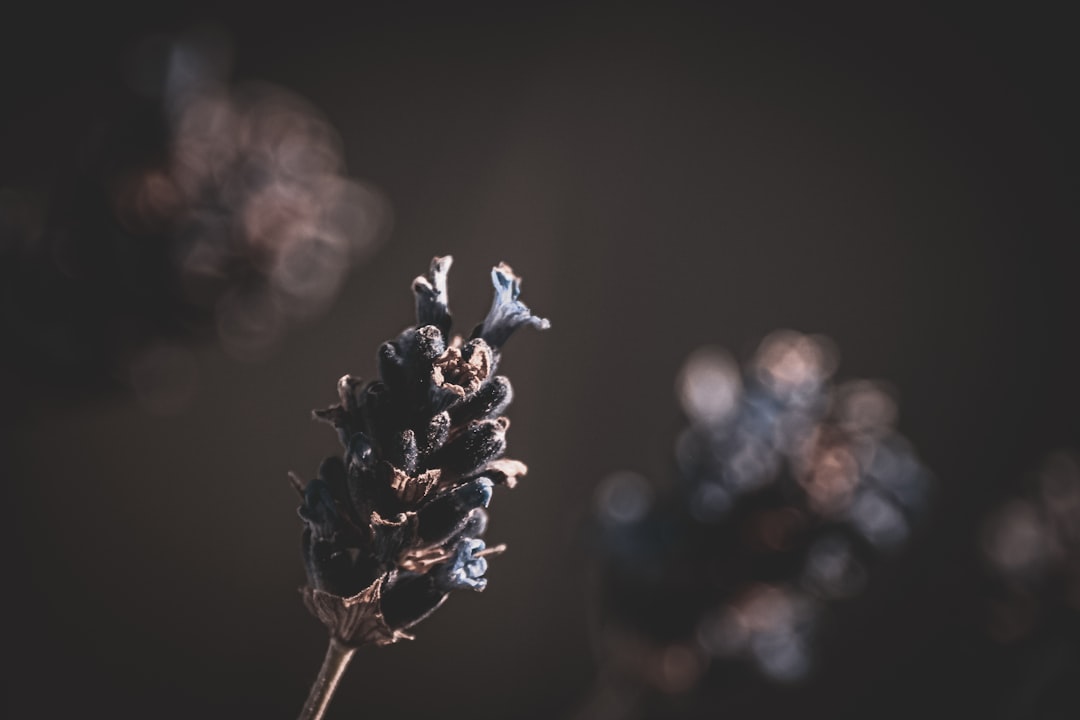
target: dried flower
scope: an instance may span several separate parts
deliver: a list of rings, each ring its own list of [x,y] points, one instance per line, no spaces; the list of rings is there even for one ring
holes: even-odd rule
[[[304,501],[298,511],[304,522],[303,552],[309,583],[302,591],[307,608],[327,626],[334,641],[348,647],[389,644],[410,636],[404,631],[428,616],[456,589],[484,590],[488,555],[503,551],[504,546],[487,547],[481,538],[487,525],[487,510],[494,484],[512,487],[527,468],[520,462],[504,458],[509,420],[502,415],[513,397],[509,379],[495,375],[503,344],[519,326],[530,325],[542,329],[550,326],[519,301],[520,280],[505,263],[491,271],[496,293],[490,313],[468,338],[450,337],[451,317],[448,307],[447,276],[452,257],[434,258],[429,273],[414,280],[417,324],[378,348],[379,379],[365,384],[348,374],[338,382],[339,403],[312,414],[335,427],[345,453],[324,460],[315,479],[305,484],[294,479]]]

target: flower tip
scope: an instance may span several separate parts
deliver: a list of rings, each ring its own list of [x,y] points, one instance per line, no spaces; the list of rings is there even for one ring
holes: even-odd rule
[[[359,406],[359,395],[363,388],[363,383],[361,378],[347,373],[338,380],[337,387],[340,402],[343,409],[348,410],[352,410]]]
[[[477,333],[494,348],[499,348],[517,328],[527,324],[541,330],[551,327],[547,319],[535,316],[527,306],[518,300],[521,289],[521,278],[515,274],[508,264],[501,262],[492,269],[492,280],[495,290],[495,295],[492,307]]]
[[[413,282],[413,288],[415,292],[424,289],[430,292],[435,293],[445,290],[448,272],[453,262],[453,257],[449,255],[444,256],[435,256],[430,263],[428,274],[418,275]]]
[[[302,499],[304,496],[306,487],[306,483],[298,474],[293,471],[289,471],[288,475],[290,483],[300,496]]]
[[[480,486],[479,491],[482,507],[486,508],[489,506],[493,493],[494,482],[486,478],[481,478],[477,481]]]
[[[413,281],[412,288],[416,298],[416,310],[418,325],[437,325],[444,335],[448,334],[451,322],[448,306],[448,290],[447,277],[454,258],[449,255],[433,257],[427,274],[418,276]]]
[[[515,300],[518,296],[520,292],[520,288],[521,278],[515,274],[511,267],[504,262],[501,262],[492,268],[492,281],[497,293],[501,295],[510,292],[510,300]]]

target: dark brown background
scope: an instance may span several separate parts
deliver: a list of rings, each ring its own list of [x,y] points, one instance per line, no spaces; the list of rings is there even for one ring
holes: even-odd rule
[[[10,367],[3,374],[7,548],[6,704],[14,717],[294,717],[321,658],[325,633],[300,605],[299,524],[286,470],[309,474],[336,445],[333,432],[308,420],[308,409],[333,401],[335,380],[346,371],[371,377],[375,347],[411,321],[409,282],[435,254],[453,253],[452,303],[463,326],[487,311],[489,266],[504,259],[524,276],[525,298],[554,328],[515,336],[502,367],[516,385],[510,452],[531,466],[523,486],[495,496],[489,538],[511,546],[492,566],[484,595],[457,594],[404,645],[360,652],[330,713],[335,718],[563,718],[585,697],[595,674],[587,633],[577,530],[600,478],[620,468],[661,476],[679,419],[672,380],[686,354],[703,343],[720,343],[744,358],[764,334],[780,326],[828,334],[841,350],[840,376],[887,378],[900,392],[900,424],[938,480],[934,522],[905,557],[888,565],[838,624],[838,636],[812,684],[791,691],[751,684],[691,711],[733,717],[1023,717],[1033,662],[989,643],[984,634],[977,532],[982,514],[1014,491],[1047,451],[1077,443],[1075,135],[1075,40],[1061,8],[918,8],[907,3],[885,10],[760,5],[752,12],[692,2],[651,6],[353,2],[348,9],[223,2],[204,7],[170,3],[4,12],[2,183],[44,186],[71,169],[92,125],[123,92],[123,62],[141,37],[212,21],[232,35],[237,77],[271,81],[308,97],[343,135],[349,171],[380,186],[395,207],[393,237],[351,280],[330,314],[294,332],[271,360],[243,365],[201,345],[199,391],[185,413],[149,417],[122,391],[67,398]]]

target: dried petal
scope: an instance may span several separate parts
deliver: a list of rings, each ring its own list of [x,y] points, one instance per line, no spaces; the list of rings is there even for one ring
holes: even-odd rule
[[[502,458],[485,464],[473,471],[469,476],[484,477],[488,478],[493,482],[511,488],[517,486],[518,478],[527,475],[528,469],[524,463],[512,459]]]
[[[501,263],[492,270],[492,279],[495,290],[495,295],[491,309],[480,327],[474,333],[474,337],[482,337],[492,348],[499,349],[519,327],[527,324],[541,330],[550,328],[550,321],[533,315],[530,309],[523,303],[518,300],[520,293],[520,278],[514,274],[509,265]]]
[[[487,547],[482,539],[465,538],[459,543],[454,550],[451,560],[435,569],[433,575],[437,585],[447,591],[455,589],[472,589],[478,591],[484,590],[488,581],[483,576],[487,568],[487,559],[479,554]]]
[[[442,471],[438,468],[424,472],[414,478],[400,469],[394,468],[394,474],[391,487],[402,502],[411,505],[418,504],[430,495],[438,485]]]
[[[418,326],[431,325],[438,327],[444,337],[449,335],[451,324],[451,317],[448,307],[447,275],[453,261],[452,255],[433,258],[428,274],[424,276],[418,276],[413,282],[413,290],[416,296],[416,313]]]
[[[491,350],[483,340],[477,339],[471,341],[463,347],[450,347],[432,363],[432,390],[438,395],[449,393],[459,399],[475,393],[488,378],[492,369],[493,361]]]

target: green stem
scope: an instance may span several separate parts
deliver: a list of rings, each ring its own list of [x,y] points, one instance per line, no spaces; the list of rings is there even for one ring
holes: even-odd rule
[[[356,649],[345,645],[332,636],[322,665],[298,720],[321,720],[344,672]]]

